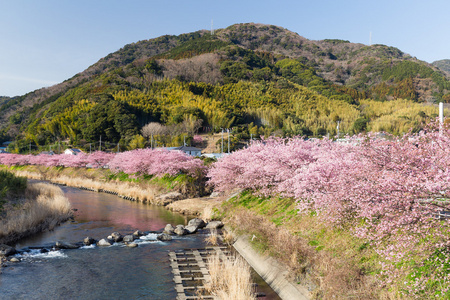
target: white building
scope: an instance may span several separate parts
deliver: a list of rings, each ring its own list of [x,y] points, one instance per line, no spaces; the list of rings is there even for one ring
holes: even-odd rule
[[[80,153],[81,153],[83,152],[79,149],[75,148],[69,148],[65,150],[64,153],[64,154],[71,155],[76,155]]]
[[[189,155],[197,157],[198,156],[199,158],[202,154],[201,153],[201,149],[194,147],[184,146],[181,146],[177,147],[169,147],[163,148],[170,151],[175,150],[181,151]]]
[[[197,156],[200,157],[201,155],[201,149],[195,147],[183,146],[179,146],[181,147],[176,147],[173,149],[171,150],[177,150],[182,151],[189,155],[197,157]]]
[[[210,158],[214,158],[218,160],[219,159],[227,155],[229,155],[229,153],[205,153],[201,155],[204,157]]]

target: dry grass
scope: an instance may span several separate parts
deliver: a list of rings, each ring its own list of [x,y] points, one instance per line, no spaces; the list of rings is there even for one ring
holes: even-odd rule
[[[202,219],[206,222],[211,221],[213,218],[214,213],[213,211],[213,207],[207,206],[209,207],[204,207],[203,212],[202,210],[201,215]]]
[[[22,204],[15,208],[10,207],[7,212],[6,216],[1,219],[0,234],[0,240],[7,242],[13,241],[24,236],[47,228],[52,229],[61,222],[68,219],[71,215],[70,204],[68,200],[60,188],[49,184],[41,183],[29,184],[25,192],[25,199],[20,199]]]
[[[175,212],[187,215],[192,215],[199,216],[206,221],[210,221],[213,215],[213,208],[219,206],[222,202],[224,198],[216,198],[204,197],[202,198],[193,198],[176,201],[169,204],[167,208]]]
[[[45,180],[44,176],[42,174],[38,173],[21,170],[9,170],[9,171],[14,173],[16,176],[25,177],[29,179],[41,180]]]
[[[211,279],[205,283],[205,289],[206,291],[222,300],[245,300],[256,299],[252,284],[250,266],[240,257],[228,257],[216,255],[208,257],[208,269]]]
[[[218,133],[210,135],[210,134],[202,136],[207,144],[207,147],[201,152],[204,153],[213,153],[218,152],[219,149],[218,148],[217,143],[222,137],[221,133]]]
[[[138,201],[146,203],[147,202],[152,203],[155,198],[155,191],[150,188],[145,188],[125,182],[105,182],[86,178],[82,178],[63,176],[65,175],[50,179],[57,183],[75,187],[83,187],[92,189],[96,191],[102,190],[106,190],[137,199]]]
[[[235,238],[232,232],[228,231],[224,231],[222,236],[223,240],[226,244],[230,246],[231,245],[235,242]]]
[[[81,174],[76,173],[74,174],[61,174],[57,172],[48,172],[43,175],[43,173],[38,171],[10,170],[16,175],[38,180],[49,180],[54,183],[61,184],[73,187],[82,187],[91,189],[95,191],[106,190],[114,192],[119,195],[123,195],[134,198],[138,201],[146,203],[153,203],[158,190],[152,186],[142,186],[127,182],[114,181],[108,182],[97,179],[93,173],[91,177],[87,171],[86,171]]]
[[[219,244],[219,237],[218,233],[216,229],[210,229],[210,233],[205,239],[205,241],[207,244],[215,246]]]

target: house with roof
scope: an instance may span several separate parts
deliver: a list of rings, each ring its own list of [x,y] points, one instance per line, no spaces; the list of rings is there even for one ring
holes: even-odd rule
[[[79,149],[75,148],[69,148],[65,150],[64,153],[64,154],[71,155],[76,155],[80,153],[81,153],[83,152]]]
[[[43,151],[38,154],[40,155],[52,155],[56,154],[52,151]]]
[[[173,147],[165,148],[170,151],[171,150],[176,150],[181,151],[189,155],[199,157],[201,156],[201,149],[195,147],[185,146],[182,146],[178,147]]]
[[[221,158],[227,156],[225,155],[229,155],[229,153],[206,153],[202,154],[203,157],[212,158],[213,158],[217,160]]]
[[[13,142],[9,141],[5,141],[7,142],[3,142],[1,145],[0,150],[2,150],[6,152],[7,154],[6,150],[7,152],[9,145]]]

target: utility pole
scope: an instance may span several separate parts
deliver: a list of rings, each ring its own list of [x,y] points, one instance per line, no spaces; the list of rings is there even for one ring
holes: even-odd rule
[[[91,146],[91,142],[89,145],[90,149],[89,153],[91,154],[92,153]]]
[[[100,134],[99,147],[99,151],[101,151],[101,137],[102,137]]]
[[[227,129],[228,137],[228,153],[230,153],[230,131],[231,130]]]
[[[224,149],[224,131],[222,128],[222,134],[221,149],[221,153],[223,153]]]
[[[337,137],[339,140],[339,129],[340,121],[337,121]]]

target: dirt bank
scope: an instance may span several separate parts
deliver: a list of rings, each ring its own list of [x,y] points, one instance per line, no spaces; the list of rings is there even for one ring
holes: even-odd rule
[[[191,215],[200,216],[204,219],[210,219],[213,211],[214,207],[220,206],[220,204],[224,201],[225,197],[213,197],[215,198],[207,197],[203,197],[201,198],[193,198],[181,200],[173,202],[166,206],[169,210],[183,214],[187,215]]]

